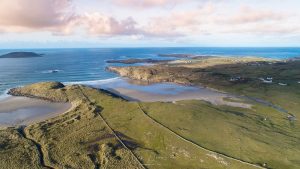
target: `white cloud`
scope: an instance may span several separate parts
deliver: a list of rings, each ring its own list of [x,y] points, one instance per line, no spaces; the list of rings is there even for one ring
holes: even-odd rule
[[[49,30],[55,32],[63,32],[68,33],[70,30],[70,26],[74,23],[76,16],[73,12],[72,7],[72,3],[68,0],[25,0],[0,0],[0,26],[2,30],[12,32],[23,32],[41,30]]]
[[[130,17],[127,18],[122,20],[118,20],[112,17],[106,16],[102,14],[98,13],[87,13],[81,17],[81,21],[80,22],[84,25],[87,30],[89,34],[96,35],[130,35],[137,34],[140,32],[139,31],[136,27],[136,21],[135,21]]]
[[[145,8],[162,7],[166,7],[171,8],[175,6],[179,3],[182,3],[187,1],[181,0],[109,0],[111,1],[117,5],[125,7],[136,8]]]
[[[265,8],[246,0],[239,3],[226,1],[208,0],[116,0],[110,1],[109,6],[97,7],[93,10],[80,13],[76,11],[72,0],[0,0],[0,32],[20,32],[24,33],[29,32],[50,32],[56,35],[72,35],[77,28],[86,34],[93,36],[104,36],[108,37],[127,36],[132,39],[159,38],[174,38],[186,36],[192,37],[194,36],[224,34],[245,34],[284,35],[299,34],[300,23],[298,10],[292,16],[288,10],[279,11],[271,5]],[[100,8],[111,8],[118,12],[124,10],[122,6],[126,6],[127,14],[121,17],[112,13],[103,13]],[[135,10],[136,7],[141,9],[146,8],[155,9],[154,11],[144,10]],[[163,7],[174,6],[177,5],[176,9],[160,8]],[[143,17],[137,16],[142,13]],[[129,13],[127,9],[131,9]],[[269,0],[268,3],[273,3]]]

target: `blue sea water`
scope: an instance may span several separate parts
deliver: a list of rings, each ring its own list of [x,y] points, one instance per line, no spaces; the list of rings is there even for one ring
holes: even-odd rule
[[[170,59],[165,57],[159,57],[158,54],[169,54],[180,53],[206,55],[231,56],[243,57],[244,56],[256,56],[270,58],[283,59],[300,56],[300,48],[101,48],[97,49],[19,49],[0,49],[0,55],[17,51],[29,51],[44,54],[43,57],[35,58],[0,58],[0,94],[13,87],[20,86],[36,82],[47,81],[75,82],[84,81],[104,80],[117,77],[117,75],[110,72],[105,71],[105,67],[109,65],[105,60],[118,59],[139,58]]]

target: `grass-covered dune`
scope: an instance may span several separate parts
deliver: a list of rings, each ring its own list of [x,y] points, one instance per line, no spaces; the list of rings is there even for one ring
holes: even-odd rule
[[[285,115],[277,112],[272,108],[252,103],[254,105],[252,109],[235,108],[226,106],[216,106],[200,101],[184,101],[173,103],[143,103],[129,102],[103,91],[79,85],[66,86],[56,82],[35,84],[11,90],[12,95],[35,97],[52,101],[70,102],[73,106],[71,110],[59,116],[43,122],[20,128],[5,129],[0,131],[0,155],[1,167],[14,168],[129,168],[151,168],[155,169],[166,168],[174,169],[191,168],[231,168],[235,169],[259,168],[263,167],[268,168],[299,168],[300,164],[299,127],[297,123],[292,125],[289,121],[285,119]],[[14,156],[4,155],[13,154]]]
[[[32,141],[28,139],[24,138],[24,136],[16,129],[9,128],[5,130],[0,130],[0,168],[6,169],[23,168],[42,168],[40,162],[38,149]]]
[[[99,115],[103,108],[91,102],[84,94],[84,89],[80,86],[74,86],[64,87],[63,84],[55,82],[35,84],[23,88],[11,89],[10,94],[15,95],[40,98],[51,101],[57,101],[64,102],[68,101],[72,103],[73,107],[70,111],[60,116],[47,121],[26,127],[23,131],[27,139],[34,140],[41,151],[43,162],[40,167],[55,168],[99,168],[100,166],[103,168],[118,168],[122,165],[122,168],[141,168],[138,161],[135,158],[130,152],[130,151],[122,146],[113,133]],[[123,139],[132,142],[127,137]],[[18,161],[18,159],[13,160]]]

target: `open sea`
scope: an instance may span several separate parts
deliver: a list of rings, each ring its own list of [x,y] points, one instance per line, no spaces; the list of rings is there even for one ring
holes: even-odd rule
[[[24,51],[35,52],[40,54],[44,54],[43,57],[35,58],[0,58],[0,97],[4,97],[7,90],[14,87],[30,84],[35,82],[48,81],[73,82],[90,82],[102,80],[105,81],[113,79],[117,77],[116,74],[105,71],[105,67],[110,66],[106,62],[106,60],[117,59],[142,58],[163,59],[169,59],[171,58],[158,56],[158,54],[173,54],[177,53],[205,55],[230,56],[242,57],[247,56],[256,56],[269,58],[284,59],[300,56],[300,48],[101,48],[97,49],[0,49],[0,55],[17,51]]]

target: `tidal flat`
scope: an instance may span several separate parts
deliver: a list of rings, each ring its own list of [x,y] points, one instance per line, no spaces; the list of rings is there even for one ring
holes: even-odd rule
[[[0,101],[0,127],[7,127],[24,125],[39,122],[56,116],[67,111],[67,110],[71,108],[71,104],[69,103],[56,103],[32,98],[24,97],[20,97],[10,96]]]

